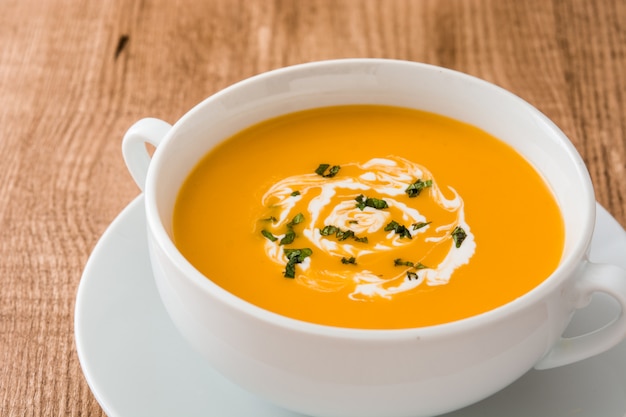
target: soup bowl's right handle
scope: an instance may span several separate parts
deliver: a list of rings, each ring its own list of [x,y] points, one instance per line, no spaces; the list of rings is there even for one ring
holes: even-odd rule
[[[545,357],[535,365],[535,369],[548,369],[579,361],[601,353],[611,348],[626,338],[626,270],[614,265],[587,262],[580,278],[576,284],[575,289],[577,293],[579,302],[576,308],[582,308],[588,304],[593,293],[598,292],[606,293],[618,301],[620,305],[620,312],[611,322],[600,328],[588,333],[578,336],[569,338],[561,337]]]
[[[156,148],[173,126],[159,119],[153,118],[145,118],[138,121],[130,127],[123,138],[122,149],[124,160],[131,175],[138,186],[143,191],[144,189],[151,157],[145,144],[151,144]]]

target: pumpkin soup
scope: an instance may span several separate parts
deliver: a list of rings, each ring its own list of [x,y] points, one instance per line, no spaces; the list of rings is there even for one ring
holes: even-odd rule
[[[436,325],[476,315],[510,302],[540,284],[557,267],[563,247],[564,229],[558,206],[544,180],[523,157],[503,142],[470,125],[427,112],[389,106],[355,105],[314,109],[285,115],[252,126],[223,142],[202,159],[183,184],[174,209],[173,230],[175,244],[192,265],[217,284],[249,302],[282,315],[311,322],[342,327],[386,329]]]

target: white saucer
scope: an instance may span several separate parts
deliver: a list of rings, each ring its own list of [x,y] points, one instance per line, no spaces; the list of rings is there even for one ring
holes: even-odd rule
[[[78,289],[75,312],[75,337],[79,359],[87,381],[97,400],[109,417],[171,416],[236,417],[266,416],[277,417],[298,415],[269,404],[242,390],[222,377],[189,348],[173,326],[162,305],[152,278],[145,235],[145,221],[142,195],[131,203],[113,222],[97,244],[86,266]],[[545,371],[531,371],[507,388],[480,403],[447,415],[451,417],[531,416],[626,417],[626,341],[610,351],[579,363]],[[626,231],[598,204],[597,224],[592,247],[592,261],[611,262],[626,268]],[[568,330],[570,334],[583,332],[613,317],[618,308],[616,302],[606,296],[596,295],[589,307],[577,313]]]

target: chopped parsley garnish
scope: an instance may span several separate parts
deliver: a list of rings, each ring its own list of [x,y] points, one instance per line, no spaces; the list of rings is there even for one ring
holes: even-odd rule
[[[302,248],[300,249],[285,249],[284,252],[288,260],[292,261],[296,263],[302,263],[305,258],[310,256],[311,254],[312,256],[312,250],[309,248]]]
[[[409,261],[405,261],[400,258],[396,258],[398,259],[394,259],[394,265],[397,266],[404,266],[413,267],[415,266],[413,262]]]
[[[296,235],[295,231],[291,228],[290,227],[279,243],[280,245],[284,245],[291,244],[295,239]]]
[[[292,220],[292,221],[287,224],[288,227],[296,225],[303,222],[304,220],[305,219],[303,214],[302,213],[298,213]]]
[[[285,268],[284,277],[289,278],[295,278],[295,265],[303,262],[305,258],[310,257],[313,251],[309,248],[304,248],[300,249],[285,249],[284,252],[288,260]]]
[[[315,173],[321,176],[324,176],[325,171],[330,167],[330,164],[320,164],[316,170],[315,169]]]
[[[467,236],[466,232],[459,226],[455,227],[455,228],[451,234],[456,248],[459,248]]]
[[[381,199],[366,197],[362,194],[358,196],[355,199],[357,203],[355,206],[361,210],[364,210],[365,207],[370,207],[376,209],[384,209],[389,207],[387,202],[385,200]]]
[[[261,232],[262,235],[271,241],[274,242],[279,239],[272,234],[272,233],[264,229]]]
[[[417,197],[423,190],[424,189],[432,186],[432,180],[429,180],[423,181],[419,178],[418,180],[411,184],[406,188],[405,193],[411,198]]]
[[[355,207],[361,210],[362,211],[366,207],[364,195],[360,195],[356,197],[357,205],[356,203]]]
[[[398,259],[394,259],[394,266],[406,266],[411,268],[415,268],[417,270],[424,269],[428,269],[428,267],[420,262],[419,261],[416,265],[414,262],[409,261],[405,261],[400,258],[396,258]]]
[[[323,177],[327,178],[331,178],[335,176],[339,171],[341,167],[337,165],[335,165],[331,167],[330,164],[320,164],[316,170],[315,169],[315,173]]]
[[[261,221],[274,223],[275,222],[277,221],[277,218],[273,216],[270,216],[270,217],[262,219],[261,220]]]
[[[409,281],[414,279],[417,280],[419,278],[417,273],[411,271],[407,271],[406,274]]]
[[[341,262],[344,264],[351,264],[356,265],[356,261],[355,257],[351,257],[349,258],[342,257]]]
[[[336,226],[328,225],[321,229],[320,230],[320,234],[323,236],[327,236],[335,234],[340,230]]]
[[[342,230],[338,227],[332,225],[328,225],[323,228],[319,230],[321,236],[329,236],[334,235],[339,241],[343,241],[349,239],[347,238],[352,238],[356,241],[362,243],[368,243],[368,237],[360,237],[356,236],[352,230]]]
[[[336,232],[336,236],[339,241],[342,241],[355,236],[354,232],[351,230],[342,231],[344,230],[339,230]]]
[[[294,191],[289,195],[296,197],[294,196],[297,196],[301,194],[300,191],[296,191],[298,190]]]
[[[406,226],[400,224],[395,221],[391,221],[390,223],[385,226],[384,231],[393,231],[401,237],[401,238],[406,237],[412,240],[412,236],[410,232],[406,227]]]
[[[287,231],[278,244],[283,245],[291,244],[295,240],[296,234],[293,228],[296,225],[303,222],[305,219],[303,213],[298,213],[287,225]]]
[[[418,223],[413,223],[412,226],[413,230],[418,230],[432,223],[433,222],[420,222]]]

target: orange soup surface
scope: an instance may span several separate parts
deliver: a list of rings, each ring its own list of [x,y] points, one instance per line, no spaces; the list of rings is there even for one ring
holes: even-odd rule
[[[370,329],[408,328],[441,324],[473,316],[504,305],[536,287],[555,270],[563,251],[564,229],[560,211],[550,189],[530,164],[508,145],[473,126],[427,112],[388,106],[351,105],[315,109],[289,114],[254,125],[223,142],[200,161],[181,188],[173,215],[174,242],[184,256],[206,277],[233,294],[260,307],[296,319],[333,326]]]

